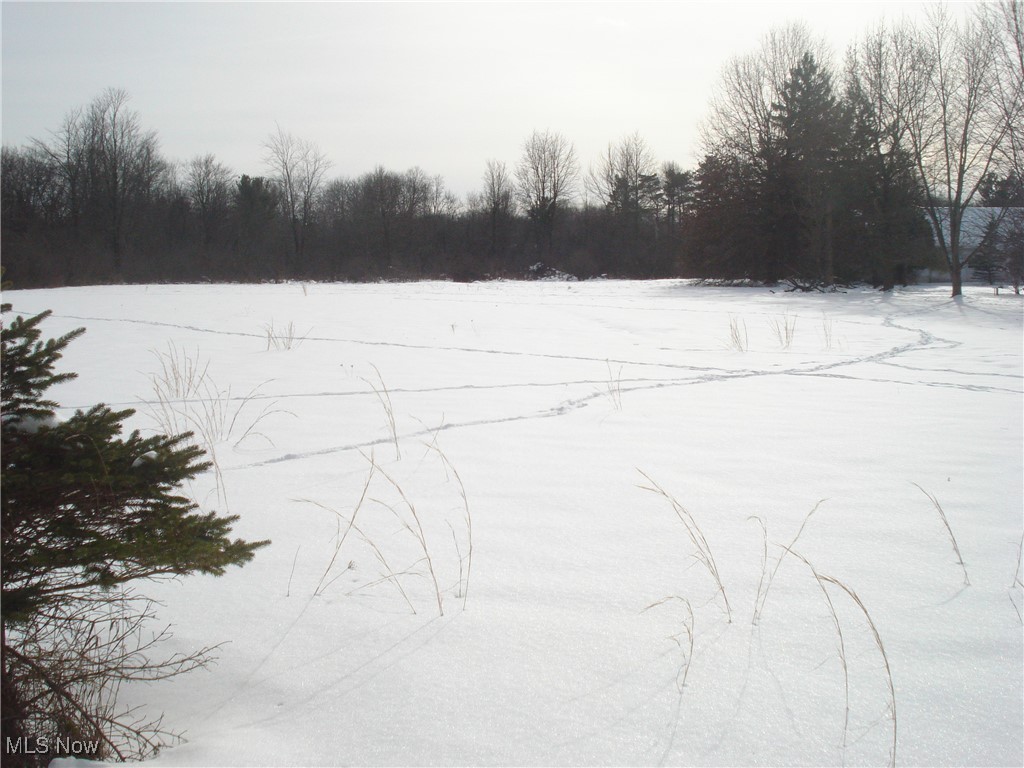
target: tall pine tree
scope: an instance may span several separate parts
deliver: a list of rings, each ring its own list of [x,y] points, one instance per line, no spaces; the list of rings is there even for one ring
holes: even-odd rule
[[[778,102],[772,105],[772,121],[778,133],[776,165],[774,199],[777,206],[776,224],[786,236],[785,271],[796,280],[828,285],[834,283],[834,223],[839,163],[839,149],[845,137],[843,114],[837,103],[829,73],[821,68],[811,53],[805,53],[784,84]]]

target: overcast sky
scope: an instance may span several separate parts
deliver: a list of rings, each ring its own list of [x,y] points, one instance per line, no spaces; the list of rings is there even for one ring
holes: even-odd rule
[[[381,3],[236,2],[232,3],[28,3],[2,1],[2,128],[4,145],[22,145],[32,137],[46,139],[73,107],[84,106],[109,86],[126,89],[145,128],[157,130],[163,155],[175,161],[210,152],[238,173],[265,174],[263,143],[276,126],[317,144],[333,162],[330,176],[358,176],[379,164],[399,172],[418,165],[430,175],[440,174],[459,195],[477,189],[488,158],[516,164],[524,140],[534,129],[558,131],[573,142],[585,170],[611,142],[638,131],[658,160],[695,166],[698,128],[724,63],[734,56],[753,52],[770,29],[798,20],[829,40],[839,57],[849,42],[884,18],[920,17],[924,2],[861,2]]]

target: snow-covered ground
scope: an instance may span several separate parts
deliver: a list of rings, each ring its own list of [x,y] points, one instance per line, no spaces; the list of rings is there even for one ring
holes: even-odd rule
[[[155,765],[622,765],[1024,765],[1020,548],[1023,534],[1022,298],[971,286],[961,303],[948,299],[948,286],[808,295],[664,282],[131,286],[5,292],[19,314],[53,309],[48,335],[86,326],[64,360],[80,377],[55,391],[68,408],[101,402],[138,408],[133,427],[191,423],[208,431],[218,468],[190,489],[205,507],[241,515],[237,535],[274,541],[249,565],[223,576],[147,585],[176,633],[168,652],[224,642],[217,665],[168,682],[128,689],[124,700],[166,713],[165,725],[185,732],[185,743],[160,753]],[[196,390],[184,403],[154,376],[186,376],[193,365]]]

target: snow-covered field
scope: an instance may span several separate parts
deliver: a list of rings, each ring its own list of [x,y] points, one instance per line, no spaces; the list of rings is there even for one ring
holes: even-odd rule
[[[195,577],[145,586],[176,633],[168,652],[224,642],[217,665],[171,681],[125,691],[125,703],[146,703],[186,740],[160,754],[155,765],[654,765],[1023,765],[1022,572],[1022,298],[971,286],[961,303],[948,299],[948,286],[811,295],[666,282],[595,281],[582,283],[129,286],[4,292],[21,315],[53,308],[47,335],[87,326],[64,360],[80,377],[54,393],[69,408],[100,402],[138,408],[133,427],[188,423],[206,429],[219,467],[190,489],[205,507],[239,514],[238,535],[274,541],[251,564],[220,578]],[[184,376],[193,365],[196,389],[185,403],[153,376]]]

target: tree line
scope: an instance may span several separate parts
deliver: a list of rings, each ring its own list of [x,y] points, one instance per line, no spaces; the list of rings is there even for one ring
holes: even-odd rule
[[[124,90],[108,89],[86,106],[71,111],[49,138],[2,149],[2,243],[6,275],[23,287],[107,282],[313,279],[336,280],[519,277],[554,269],[584,277],[599,275],[640,278],[671,276],[790,283],[805,289],[862,281],[889,288],[923,266],[945,265],[956,296],[966,267],[983,256],[1020,277],[1021,231],[995,226],[983,244],[963,239],[964,210],[980,204],[1005,209],[1023,206],[1024,28],[1020,0],[1005,1],[979,5],[959,20],[943,4],[932,7],[922,24],[881,25],[861,36],[837,67],[823,42],[799,24],[771,31],[757,51],[728,61],[702,127],[700,160],[693,169],[656,160],[639,132],[617,139],[584,171],[571,140],[554,130],[536,131],[525,139],[517,162],[486,161],[479,190],[459,199],[439,177],[417,167],[400,172],[379,166],[354,178],[332,178],[330,160],[317,145],[277,127],[265,142],[265,164],[258,174],[237,173],[209,154],[174,163],[161,156],[156,132],[146,129]]]

